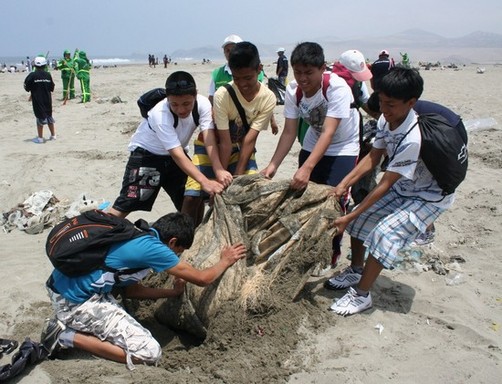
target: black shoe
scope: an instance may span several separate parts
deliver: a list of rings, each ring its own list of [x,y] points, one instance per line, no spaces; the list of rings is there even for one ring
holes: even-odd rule
[[[40,342],[48,353],[49,358],[60,349],[59,339],[59,335],[67,328],[62,322],[55,318],[52,319],[46,319],[40,338]]]

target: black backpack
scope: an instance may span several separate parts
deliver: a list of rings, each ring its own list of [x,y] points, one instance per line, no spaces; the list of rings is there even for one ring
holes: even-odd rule
[[[418,125],[422,135],[420,156],[442,190],[444,196],[451,194],[459,186],[466,176],[468,165],[468,153],[467,146],[463,138],[467,138],[467,132],[458,126],[453,127],[445,118],[438,114],[431,113],[418,115]],[[397,146],[401,143],[404,138],[415,126],[414,124],[400,141]]]
[[[46,252],[54,267],[67,276],[73,277],[87,274],[94,270],[99,269],[115,272],[117,271],[105,265],[105,259],[111,244],[149,234],[149,227],[147,222],[141,219],[132,224],[129,220],[116,217],[99,210],[91,210],[64,221],[55,226],[49,233],[46,244]]]
[[[157,103],[166,98],[166,92],[165,88],[155,88],[145,93],[138,98],[137,103],[142,117],[148,120],[148,113]],[[199,125],[199,121],[198,104],[196,99],[194,105],[192,112],[193,119],[197,127]],[[174,128],[177,128],[178,124],[178,116],[170,109],[171,113],[173,114],[174,120]]]

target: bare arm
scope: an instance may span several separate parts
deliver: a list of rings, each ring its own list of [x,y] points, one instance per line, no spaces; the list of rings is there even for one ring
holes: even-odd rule
[[[240,150],[239,159],[235,171],[235,175],[241,175],[245,173],[249,159],[250,159],[254,151],[259,131],[253,129],[249,129],[242,142]]]
[[[223,185],[216,181],[207,179],[197,168],[192,162],[186,155],[184,151],[181,147],[177,147],[169,150],[169,152],[172,158],[181,169],[188,175],[201,184],[203,190],[212,196],[216,193],[221,193],[223,190]]]
[[[138,283],[134,284],[128,286],[124,289],[126,297],[130,298],[139,299],[156,299],[163,298],[174,297],[178,296],[183,293],[186,282],[180,279],[176,279],[174,285],[173,289],[168,289],[147,287],[143,285]]]
[[[289,152],[297,136],[298,119],[290,119],[286,118],[284,128],[279,139],[279,141],[275,150],[274,154],[267,167],[260,172],[263,175],[268,178],[272,178],[276,173],[279,167],[286,156]]]
[[[232,174],[223,168],[218,149],[218,145],[216,139],[215,131],[211,129],[202,132],[205,147],[211,162],[212,167],[216,177],[216,180],[220,183],[225,187],[228,187],[233,180]]]
[[[169,273],[186,281],[201,286],[206,286],[212,283],[218,278],[231,266],[236,262],[246,256],[246,248],[241,242],[230,246],[225,246],[222,250],[220,256],[220,260],[214,265],[203,270],[198,270],[185,261],[182,261],[172,268],[168,270]]]
[[[291,186],[294,189],[302,189],[306,187],[310,179],[311,172],[324,155],[332,141],[332,139],[340,123],[341,119],[338,118],[326,117],[324,123],[322,132],[313,150],[304,163],[296,172],[292,179]]]
[[[348,189],[379,164],[386,151],[385,149],[380,149],[372,148],[368,154],[359,161],[355,168],[346,176],[342,180],[334,189],[334,194],[338,199],[346,193]]]
[[[366,196],[362,202],[353,209],[350,213],[335,220],[334,225],[337,229],[337,233],[342,233],[345,229],[348,224],[371,206],[377,201],[379,200],[387,193],[394,183],[398,181],[402,176],[396,172],[386,171],[377,186]]]
[[[224,169],[228,169],[228,165],[229,165],[232,148],[232,144],[229,130],[218,130],[219,144],[219,152],[220,160]]]

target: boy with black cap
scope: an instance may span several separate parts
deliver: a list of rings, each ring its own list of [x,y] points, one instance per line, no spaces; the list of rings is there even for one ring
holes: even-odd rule
[[[217,181],[207,179],[192,162],[187,154],[189,142],[197,126],[193,116],[194,105],[199,115],[199,125],[207,151],[212,163],[213,169],[221,169],[215,137],[210,101],[205,97],[197,93],[195,80],[188,72],[178,71],[171,74],[166,81],[166,97],[148,112],[148,117],[142,120],[130,142],[128,148],[131,153],[124,175],[121,191],[109,213],[125,218],[131,211],[141,210],[150,211],[161,187],[168,193],[177,210],[181,211],[187,174],[202,185],[202,190],[211,196],[223,191],[224,186]]]
[[[24,87],[27,92],[31,92],[31,99],[34,112],[36,119],[38,136],[32,141],[39,144],[45,142],[43,136],[43,126],[48,125],[51,135],[49,140],[56,140],[55,125],[54,126],[55,121],[52,116],[52,93],[54,90],[55,85],[51,75],[46,69],[47,65],[47,61],[45,57],[40,56],[35,58],[34,63],[35,67],[35,71],[30,73],[26,78],[24,82]]]

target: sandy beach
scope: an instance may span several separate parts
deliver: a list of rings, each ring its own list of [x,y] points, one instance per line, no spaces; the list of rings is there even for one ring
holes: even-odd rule
[[[454,206],[438,220],[435,244],[423,248],[423,258],[413,265],[382,273],[373,290],[374,307],[364,313],[345,318],[329,313],[328,308],[334,298],[344,293],[325,290],[322,285],[326,278],[311,278],[298,298],[269,316],[243,320],[240,316],[229,314],[220,318],[228,324],[228,331],[213,334],[201,345],[156,323],[153,318],[141,318],[164,348],[159,367],[139,366],[131,372],[123,365],[99,359],[77,351],[64,352],[59,359],[43,361],[14,380],[19,383],[140,383],[144,382],[211,383],[414,383],[424,380],[433,383],[499,383],[502,376],[502,241],[500,237],[502,230],[502,119],[501,98],[502,66],[487,66],[484,74],[477,74],[475,65],[456,69],[420,70],[426,84],[423,99],[442,103],[459,113],[466,123],[492,118],[498,123],[491,128],[471,131],[469,138],[469,170],[467,178],[459,188]],[[49,189],[60,202],[69,205],[83,196],[96,203],[113,202],[120,189],[123,172],[128,156],[127,145],[140,120],[136,99],[150,88],[163,87],[169,72],[185,69],[194,75],[200,93],[206,96],[211,72],[218,64],[186,63],[155,68],[139,65],[94,68],[91,73],[92,102],[81,105],[76,98],[63,105],[60,73],[52,71],[56,86],[53,101],[58,140],[35,145],[36,126],[31,104],[22,86],[26,73],[0,74],[0,125],[2,132],[0,155],[2,165],[0,207],[2,213],[10,211],[36,192]],[[39,234],[30,234],[15,228],[10,231],[0,231],[2,272],[0,280],[0,337],[23,341],[26,336],[38,341],[44,319],[52,314],[44,284],[52,268],[44,249],[49,227]],[[278,138],[269,130],[260,134],[257,146],[257,163],[264,168],[273,154]],[[150,222],[175,209],[166,194],[161,192],[151,212],[133,212],[128,219],[144,218]],[[299,148],[297,143],[284,162],[275,178],[288,180],[295,172]],[[343,257],[337,270],[348,265],[349,241],[345,236]],[[282,106],[276,106],[275,116],[281,128],[284,120]],[[274,73],[272,64],[265,65],[266,74]],[[444,268],[429,268],[433,259]],[[10,362],[9,354],[1,359],[0,366]]]

